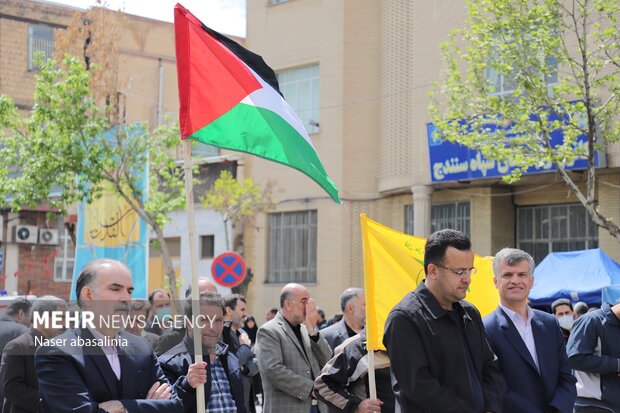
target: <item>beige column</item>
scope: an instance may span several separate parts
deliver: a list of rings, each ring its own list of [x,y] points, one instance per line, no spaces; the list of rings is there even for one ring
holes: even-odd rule
[[[431,208],[432,207],[431,196],[433,189],[431,186],[425,185],[412,185],[413,201],[414,227],[413,235],[426,238],[431,234]]]

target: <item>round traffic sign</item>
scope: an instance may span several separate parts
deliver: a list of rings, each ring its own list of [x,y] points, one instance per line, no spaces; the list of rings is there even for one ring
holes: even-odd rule
[[[240,284],[245,277],[246,271],[246,265],[241,256],[233,252],[226,252],[216,257],[213,262],[211,268],[213,279],[220,285],[226,287],[234,287]]]

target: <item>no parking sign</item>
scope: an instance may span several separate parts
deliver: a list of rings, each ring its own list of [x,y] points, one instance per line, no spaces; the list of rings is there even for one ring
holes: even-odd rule
[[[216,257],[213,262],[211,268],[213,279],[220,285],[226,287],[234,287],[240,284],[245,277],[246,271],[246,265],[241,256],[233,252],[226,252]]]

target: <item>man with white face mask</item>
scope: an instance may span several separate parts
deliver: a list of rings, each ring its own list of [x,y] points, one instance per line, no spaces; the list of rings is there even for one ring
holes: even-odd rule
[[[573,326],[574,320],[574,315],[573,306],[569,299],[561,298],[556,300],[551,304],[551,308],[552,312],[558,320],[559,325],[560,325],[564,340],[565,344],[568,340]]]

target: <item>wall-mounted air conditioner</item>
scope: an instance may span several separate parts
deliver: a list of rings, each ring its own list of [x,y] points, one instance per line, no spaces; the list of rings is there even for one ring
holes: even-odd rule
[[[38,239],[38,226],[22,225],[18,225],[13,227],[13,238],[14,242],[19,243],[23,243],[36,244]]]
[[[59,233],[58,229],[41,228],[43,229],[39,229],[39,243],[43,245],[59,245]]]

